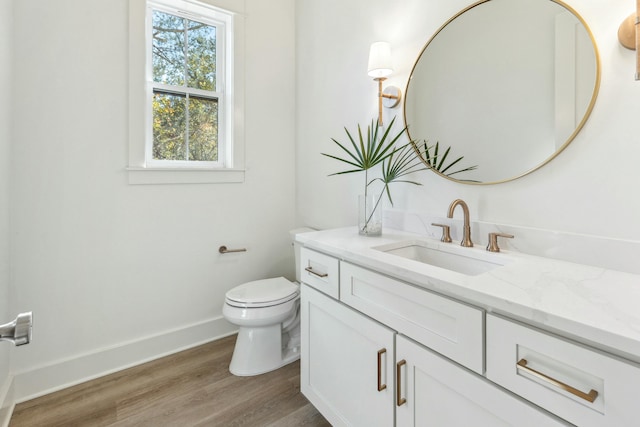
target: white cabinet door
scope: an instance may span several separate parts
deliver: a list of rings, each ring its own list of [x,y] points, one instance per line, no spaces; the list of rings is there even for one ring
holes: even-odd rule
[[[320,293],[304,283],[301,290],[301,325],[302,329],[301,368],[301,391],[333,426],[377,426],[388,427],[394,425],[394,332],[369,318]]]
[[[397,427],[416,426],[479,427],[498,427],[511,426],[526,427],[567,426],[568,424],[533,406],[458,365],[436,354],[399,334],[396,338],[397,378],[398,394],[395,400],[396,406]]]

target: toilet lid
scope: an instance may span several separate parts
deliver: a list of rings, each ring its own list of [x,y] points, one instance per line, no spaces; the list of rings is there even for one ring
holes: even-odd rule
[[[283,277],[265,279],[250,282],[237,286],[226,293],[226,302],[232,306],[247,307],[260,307],[277,305],[291,300],[297,297],[299,293],[298,286]]]

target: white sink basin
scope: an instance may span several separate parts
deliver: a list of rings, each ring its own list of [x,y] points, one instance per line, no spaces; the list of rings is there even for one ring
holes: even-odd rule
[[[393,255],[467,275],[473,276],[481,274],[502,266],[509,262],[507,258],[500,259],[500,255],[486,252],[484,253],[472,248],[451,247],[450,250],[444,250],[439,247],[434,247],[438,244],[420,241],[405,241],[372,248],[373,249]]]

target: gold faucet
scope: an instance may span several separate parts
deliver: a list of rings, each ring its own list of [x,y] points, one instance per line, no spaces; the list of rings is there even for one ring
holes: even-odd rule
[[[461,242],[461,246],[466,247],[473,247],[473,243],[471,239],[471,234],[469,214],[468,206],[464,201],[460,199],[456,199],[450,204],[447,217],[449,218],[453,218],[453,214],[456,207],[459,205],[462,207],[464,216],[464,226],[463,237]]]

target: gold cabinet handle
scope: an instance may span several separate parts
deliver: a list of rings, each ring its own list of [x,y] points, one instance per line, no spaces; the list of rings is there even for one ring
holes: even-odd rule
[[[328,274],[326,273],[319,273],[315,271],[314,271],[312,267],[306,267],[305,270],[306,271],[309,273],[321,278],[324,278],[328,276]]]
[[[387,384],[381,384],[382,370],[382,355],[386,353],[386,348],[383,348],[377,352],[377,389],[379,392],[386,389],[387,388]]]
[[[591,389],[588,394],[584,392],[535,370],[527,366],[527,359],[522,359],[517,362],[517,369],[520,369],[552,385],[570,393],[587,401],[593,403],[598,395],[598,391]]]
[[[398,407],[401,406],[406,403],[406,399],[402,397],[402,392],[401,373],[401,369],[406,363],[406,359],[405,361],[404,359],[396,363],[396,375],[397,381],[396,379],[397,384],[396,395],[396,403]]]

